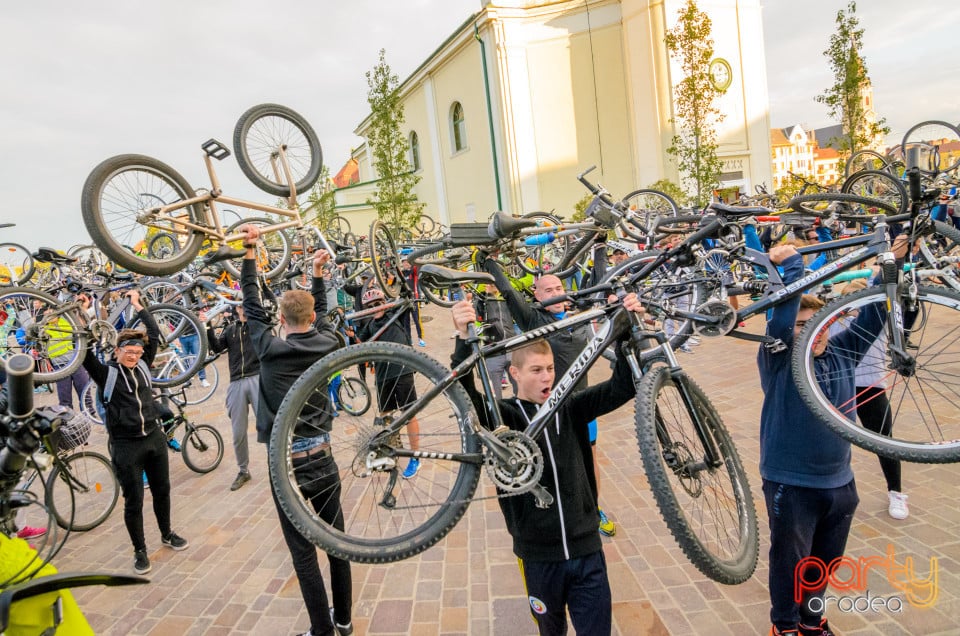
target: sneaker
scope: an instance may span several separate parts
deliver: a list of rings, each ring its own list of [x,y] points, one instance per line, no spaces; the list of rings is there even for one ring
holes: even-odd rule
[[[167,535],[162,537],[161,542],[163,545],[177,551],[185,550],[189,545],[187,541],[172,531]]]
[[[502,378],[501,381],[501,386],[502,388],[506,388],[510,386],[509,382],[506,378]]]
[[[798,631],[800,636],[834,636],[835,633],[830,629],[826,618],[821,618],[819,625],[815,627],[809,627],[802,624],[798,625]]]
[[[231,485],[230,488],[231,491],[235,491],[241,488],[245,484],[251,480],[251,476],[249,472],[240,471],[237,476]]]
[[[402,476],[405,479],[409,479],[415,476],[418,472],[420,468],[420,463],[419,459],[415,458],[411,458],[405,470],[403,471]]]
[[[682,353],[692,354],[693,352],[692,348],[687,344],[685,343],[679,347],[679,351],[684,352]]]
[[[424,347],[426,346],[426,342],[422,339],[419,339],[419,345],[420,347]]]
[[[334,608],[330,607],[330,617],[334,627],[337,636],[351,636],[353,633],[352,621],[344,625],[337,623],[335,617]]]
[[[747,326],[745,321],[740,321],[737,326],[739,327],[737,328],[744,328]]]
[[[47,532],[47,527],[37,527],[25,526],[16,532],[16,536],[21,539],[31,539],[44,536]]]
[[[152,566],[151,565],[146,550],[135,551],[135,558],[134,569],[137,574],[144,574],[150,571]]]
[[[168,447],[175,452],[181,452],[182,450],[181,445],[178,440],[172,438],[167,441]]]
[[[201,387],[205,388],[209,388],[211,385],[206,379],[202,379],[200,383]]]
[[[907,503],[908,496],[896,491],[889,491],[888,494],[889,502],[888,513],[893,519],[902,520],[906,519],[909,515],[909,511]]]
[[[615,535],[616,529],[614,522],[610,521],[603,510],[598,507],[599,519],[599,532],[605,536],[611,537]]]

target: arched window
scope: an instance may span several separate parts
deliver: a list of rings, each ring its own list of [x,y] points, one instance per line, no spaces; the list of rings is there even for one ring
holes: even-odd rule
[[[418,135],[415,131],[411,131],[409,137],[410,162],[413,170],[417,171],[421,169],[420,147]]]
[[[459,102],[454,102],[451,108],[451,115],[450,113],[452,131],[453,151],[458,152],[464,150],[467,146],[465,122],[463,108]]]

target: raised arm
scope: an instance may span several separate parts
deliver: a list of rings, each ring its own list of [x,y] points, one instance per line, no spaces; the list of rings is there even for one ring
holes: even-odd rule
[[[138,311],[138,317],[143,323],[146,329],[147,337],[147,343],[144,349],[142,360],[148,365],[152,365],[159,347],[161,335],[159,327],[152,314],[144,308],[140,301],[140,294],[138,290],[131,290],[127,294],[131,302],[132,307]]]
[[[496,286],[500,291],[506,303],[512,317],[522,330],[526,331],[538,326],[536,319],[536,312],[531,303],[515,290],[497,262],[488,257],[483,263],[484,270],[494,276]]]
[[[262,355],[269,347],[275,337],[272,332],[272,325],[268,314],[262,305],[255,253],[256,242],[260,235],[258,226],[247,224],[238,229],[246,234],[242,242],[246,250],[241,269],[241,285],[243,298],[242,305],[250,332],[251,340],[258,355]]]

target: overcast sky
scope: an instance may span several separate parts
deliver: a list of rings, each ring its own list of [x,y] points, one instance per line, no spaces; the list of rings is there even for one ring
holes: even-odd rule
[[[212,136],[231,146],[235,120],[247,107],[267,101],[288,105],[307,117],[319,134],[326,163],[336,172],[359,141],[351,132],[367,112],[365,72],[376,63],[379,48],[386,48],[388,61],[402,79],[481,5],[480,0],[353,0],[343,3],[322,1],[172,0],[161,1],[54,1],[4,3],[0,16],[0,76],[4,90],[0,96],[0,222],[16,222],[18,227],[0,230],[0,240],[64,248],[89,241],[79,210],[81,187],[88,173],[100,161],[117,153],[146,153],[174,166],[197,188],[205,183],[198,145]],[[960,26],[960,4],[953,0],[862,0],[857,8],[866,33],[864,50],[873,83],[877,108],[897,133],[923,118],[960,122],[960,62],[955,52]],[[836,13],[847,0],[804,0],[768,0],[763,3],[771,124],[782,127],[798,121],[820,126],[831,124],[824,109],[812,99],[832,81],[823,55]],[[268,202],[273,198],[249,188],[232,158],[218,165],[226,191]]]

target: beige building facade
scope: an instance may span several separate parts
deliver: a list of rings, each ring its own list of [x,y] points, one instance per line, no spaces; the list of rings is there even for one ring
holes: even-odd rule
[[[412,162],[421,179],[416,192],[427,213],[441,223],[483,221],[497,209],[519,214],[546,209],[567,217],[586,192],[575,176],[592,165],[598,168],[589,176],[619,197],[664,178],[679,182],[679,176],[666,151],[673,134],[673,85],[679,77],[679,66],[669,58],[662,36],[674,25],[682,0],[585,0],[541,2],[481,0],[479,8],[400,85]],[[718,105],[725,116],[719,127],[720,154],[724,162],[723,186],[751,191],[754,185],[771,182],[769,123],[760,0],[702,0],[697,4],[713,21],[717,79],[728,86]],[[376,177],[367,146],[361,145],[353,154],[359,165],[360,183],[337,191],[339,213],[361,224],[373,219],[373,211],[363,203],[374,191]],[[365,118],[354,132],[364,138],[370,120]]]

